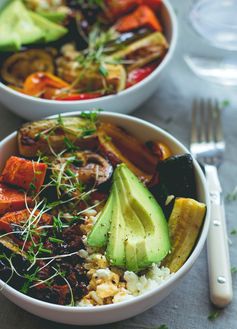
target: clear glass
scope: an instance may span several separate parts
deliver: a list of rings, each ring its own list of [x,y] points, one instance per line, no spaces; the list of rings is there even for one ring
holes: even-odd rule
[[[190,12],[189,18],[192,25],[197,32],[215,46],[223,49],[232,50],[237,50],[237,0],[201,0],[195,3]]]
[[[197,43],[196,51],[185,55],[184,60],[192,71],[198,76],[208,81],[231,86],[237,86],[237,0],[198,0],[200,1],[195,1],[189,12],[189,21],[194,29],[202,39],[206,41],[206,47],[204,43],[200,43],[199,48]]]

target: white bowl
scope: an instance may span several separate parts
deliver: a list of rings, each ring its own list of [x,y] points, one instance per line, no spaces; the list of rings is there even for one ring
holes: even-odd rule
[[[163,300],[178,284],[185,274],[189,271],[199,255],[203,247],[207,235],[209,223],[209,200],[205,178],[198,163],[194,160],[196,182],[199,201],[204,202],[207,206],[207,211],[203,227],[196,245],[191,255],[184,265],[173,275],[166,281],[157,288],[129,301],[104,306],[92,307],[77,307],[61,306],[47,303],[27,296],[0,281],[0,286],[3,286],[2,293],[10,300],[22,308],[40,317],[62,323],[78,325],[96,325],[114,322],[134,316],[148,309]],[[107,112],[102,112],[99,115],[102,120],[111,122],[124,128],[143,142],[150,140],[158,140],[167,144],[170,148],[173,154],[181,154],[189,152],[180,142],[162,129],[140,119],[125,115]],[[0,144],[0,173],[9,156],[17,153],[16,131],[3,140]],[[62,114],[66,116],[73,115],[77,115],[81,112]]]
[[[122,113],[130,113],[148,99],[155,91],[158,87],[162,78],[166,73],[166,69],[174,53],[177,39],[177,25],[176,16],[168,0],[162,0],[161,14],[165,30],[165,34],[170,45],[168,52],[158,67],[145,79],[134,86],[115,95],[107,96],[91,100],[75,101],[57,101],[40,99],[22,94],[8,87],[0,82],[0,101],[13,112],[22,117],[28,120],[33,120],[58,113],[82,110],[86,110],[94,108],[101,108],[107,111]]]

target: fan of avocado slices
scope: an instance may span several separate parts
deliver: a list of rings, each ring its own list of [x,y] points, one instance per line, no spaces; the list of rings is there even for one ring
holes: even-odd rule
[[[150,192],[128,168],[123,162],[115,168],[112,187],[110,195],[104,208],[91,232],[88,236],[87,242],[89,246],[106,248],[106,257],[111,265],[120,267],[131,271],[138,272],[150,266],[154,263],[159,263],[168,253],[171,247],[169,238],[168,225],[162,210],[158,203]]]
[[[15,0],[11,1],[8,1],[3,8],[0,9],[0,51],[19,51],[22,45],[28,45],[33,44],[39,42],[49,42],[54,41],[62,37],[69,31],[64,27],[51,21],[37,13],[31,11],[27,9],[21,0]]]

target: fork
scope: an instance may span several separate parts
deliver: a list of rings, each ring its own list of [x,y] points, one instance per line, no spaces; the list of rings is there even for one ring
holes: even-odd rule
[[[207,240],[207,246],[208,266],[209,278],[210,298],[213,304],[219,307],[223,307],[230,303],[233,297],[231,272],[228,245],[228,239],[226,225],[225,214],[222,195],[222,191],[217,170],[224,159],[225,144],[222,130],[220,109],[218,105],[218,101],[205,100],[194,100],[193,104],[192,119],[191,141],[190,148],[193,155],[204,167],[205,170],[211,204],[210,206],[211,220]]]

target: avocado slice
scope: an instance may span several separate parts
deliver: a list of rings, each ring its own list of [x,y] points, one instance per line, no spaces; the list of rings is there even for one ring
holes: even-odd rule
[[[137,272],[161,261],[168,253],[170,249],[168,226],[162,210],[151,193],[128,168],[125,164],[119,164],[114,172],[112,188],[110,196],[103,210],[87,240],[88,244],[92,246],[105,246],[107,243],[106,257],[110,264],[124,268],[132,271]]]
[[[2,10],[0,14],[0,50],[9,51],[19,50],[22,44],[28,44],[36,42],[44,38],[44,32],[39,28],[35,25],[28,12],[26,8],[20,0],[13,0],[6,5]]]
[[[114,200],[112,216],[111,225],[109,235],[108,243],[106,251],[106,257],[112,266],[125,267],[126,263],[125,256],[125,250],[126,230],[124,218],[122,214],[121,206],[119,196],[119,192],[115,184],[113,184],[112,192]]]
[[[114,185],[115,183],[118,189],[121,207],[122,213],[124,218],[126,222],[126,234],[125,245],[126,265],[126,269],[136,272],[139,270],[137,255],[137,245],[143,241],[144,241],[146,234],[143,226],[139,218],[130,205],[130,199],[129,201],[128,191],[126,190],[122,180],[121,179],[120,175],[118,175],[118,170],[115,173]]]
[[[29,14],[28,10],[26,8],[20,0],[13,0],[6,5],[2,10],[0,14],[0,51],[15,51],[19,50],[22,44],[31,44],[44,39],[44,31],[41,30],[41,28],[37,27]]]
[[[106,246],[108,237],[108,232],[110,228],[113,206],[114,202],[113,201],[113,193],[110,193],[110,195],[105,205],[94,226],[92,231],[90,233],[87,238],[87,242],[89,246],[96,247],[102,247]]]
[[[37,26],[42,30],[44,34],[45,42],[51,42],[57,40],[63,36],[68,32],[67,28],[66,28],[55,23],[49,20],[34,12],[30,11],[29,12],[30,16],[35,24]]]
[[[138,249],[137,258],[139,267],[149,266],[147,264],[157,263],[161,261],[168,253],[170,249],[170,244],[168,226],[162,210],[161,208],[153,196],[149,191],[129,169],[124,164],[120,164],[117,169],[127,190],[130,205],[139,218],[143,225],[146,233],[145,239],[138,244]]]
[[[59,24],[63,23],[67,16],[67,14],[62,12],[41,10],[37,10],[37,13],[41,16],[55,23]]]

